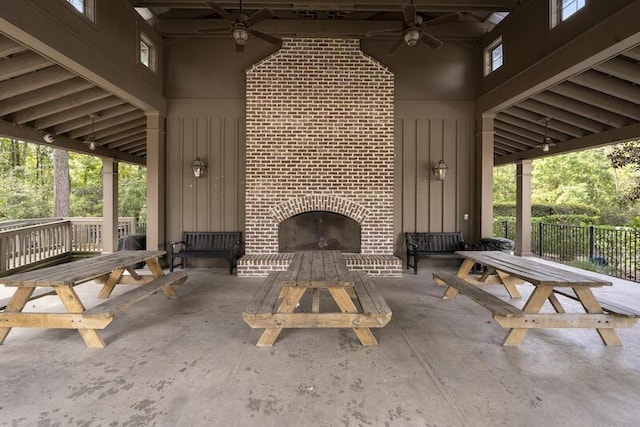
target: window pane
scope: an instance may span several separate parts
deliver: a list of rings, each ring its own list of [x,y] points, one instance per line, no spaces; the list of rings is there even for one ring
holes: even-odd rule
[[[560,5],[560,9],[561,21],[565,20],[571,16],[579,10],[585,6],[585,0],[562,0]]]
[[[150,67],[150,48],[144,41],[140,41],[140,62],[145,65],[145,66]]]
[[[495,48],[491,50],[491,71],[495,70],[503,65],[503,59],[502,44],[498,44]]]
[[[67,0],[76,10],[83,14],[85,13],[85,7],[84,0]]]

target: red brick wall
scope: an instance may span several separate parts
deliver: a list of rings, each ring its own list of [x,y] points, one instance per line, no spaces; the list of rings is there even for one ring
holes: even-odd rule
[[[394,76],[387,68],[361,52],[357,40],[298,38],[284,40],[283,47],[278,52],[248,69],[246,83],[246,214],[245,250],[248,255],[278,252],[277,223],[293,215],[310,210],[325,210],[346,215],[362,223],[362,254],[393,254]]]

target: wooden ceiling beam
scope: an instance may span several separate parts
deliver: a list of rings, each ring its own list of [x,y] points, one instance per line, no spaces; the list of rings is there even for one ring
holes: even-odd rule
[[[512,126],[523,128],[536,133],[542,141],[546,131],[547,136],[555,140],[563,141],[569,139],[569,135],[557,131],[550,126],[545,131],[545,124],[538,121],[534,123],[524,119],[510,115],[506,112],[502,112],[497,115],[497,119]],[[549,124],[551,125],[551,120]]]
[[[548,89],[548,91],[556,93],[579,101],[583,101],[589,104],[596,105],[604,109],[640,122],[640,108],[635,104],[620,99],[613,96],[596,91],[587,87],[581,86],[571,82],[565,82]]]
[[[94,87],[80,92],[65,96],[54,101],[46,102],[20,111],[12,115],[12,121],[16,123],[23,124],[58,113],[110,96],[110,95],[101,88]]]
[[[121,149],[122,147],[126,147],[131,143],[139,141],[142,137],[138,134],[136,134],[125,138],[123,138],[114,142],[107,144],[108,147],[114,149]],[[146,134],[145,134],[143,139],[146,141]]]
[[[76,77],[76,78],[42,88],[37,90],[0,101],[0,117],[12,113],[30,108],[51,101],[57,100],[69,95],[90,89],[93,85],[83,79]]]
[[[135,135],[127,139],[128,142],[125,144],[121,144],[118,146],[118,150],[126,151],[133,150],[142,146],[146,152],[146,136]],[[113,147],[110,144],[109,147]]]
[[[401,27],[401,22],[385,21],[328,20],[278,19],[272,19],[256,24],[253,28],[266,33],[281,36],[335,36],[364,38],[365,34],[370,31]],[[228,33],[223,32],[219,34],[198,34],[196,30],[207,28],[218,28],[225,25],[226,21],[215,19],[158,19],[155,28],[158,33],[163,36],[217,37],[231,37]],[[429,34],[445,40],[475,40],[485,35],[491,28],[490,24],[478,22],[463,22],[449,23],[429,28]],[[385,39],[382,36],[375,39]]]
[[[547,104],[532,99],[528,99],[518,104],[519,107],[551,118],[555,120],[561,121],[585,130],[591,133],[600,132],[606,129],[606,126],[580,116]]]
[[[582,129],[559,121],[551,120],[549,123],[549,129],[554,130],[572,137],[579,137],[587,134],[587,132]],[[500,113],[507,114],[531,122],[539,122],[546,117],[545,115],[533,112],[517,107],[512,107]]]
[[[496,140],[495,142],[494,140],[494,153],[498,155],[498,156],[502,156],[507,155],[512,153],[513,151],[508,150],[504,148],[503,147],[500,142]]]
[[[121,126],[131,122],[145,117],[144,113],[139,110],[135,110],[126,114],[122,114],[114,117],[108,118],[101,117],[96,120],[93,126],[94,135],[98,138],[101,136],[106,136],[115,132],[114,129],[122,129]],[[86,137],[91,134],[92,128],[91,121],[89,118],[89,123],[86,125],[70,133],[70,137],[77,139]]]
[[[12,55],[29,50],[22,45],[6,37],[0,36],[0,56],[5,58]]]
[[[588,119],[599,122],[611,127],[621,127],[630,123],[627,118],[595,106],[550,92],[543,92],[532,97],[533,99],[569,112],[572,112]]]
[[[33,52],[29,52],[24,54],[19,55],[0,61],[0,81],[9,79],[33,72],[53,65],[53,63],[47,59]]]
[[[135,117],[122,123],[115,127],[105,128],[102,131],[93,133],[98,141],[103,141],[114,135],[117,135],[123,132],[146,124],[146,116],[142,115],[142,116]]]
[[[495,121],[495,129],[496,135],[498,135],[506,140],[510,141],[514,144],[513,147],[519,150],[531,148],[535,147],[541,143],[541,139],[533,139],[525,137],[518,133],[514,132],[514,127],[510,127],[506,124]]]
[[[631,84],[619,79],[614,78],[593,70],[590,70],[570,78],[569,80],[579,85],[596,90],[603,93],[640,105],[640,87]]]
[[[16,96],[73,78],[76,76],[62,67],[52,66],[41,70],[37,71],[5,81],[0,82],[0,100],[7,99]]]
[[[62,134],[68,132],[84,127],[89,127],[91,123],[91,118],[87,115],[67,121],[52,128],[51,132],[58,134]],[[129,104],[122,104],[111,108],[101,111],[99,121],[127,114],[138,109]]]
[[[596,70],[601,72],[627,81],[634,84],[640,84],[640,65],[634,62],[626,60],[622,58],[617,57],[593,67]]]
[[[123,104],[124,102],[114,96],[109,96],[109,97],[101,99],[63,111],[59,113],[36,120],[32,125],[37,129],[47,129],[53,126],[75,119],[82,117],[87,117],[89,114],[98,113],[103,110]]]
[[[628,58],[638,61],[640,61],[640,46],[637,46],[624,52],[621,55]]]
[[[134,135],[138,135],[144,133],[146,136],[146,119],[144,123],[135,128],[131,128],[125,131],[114,134],[109,137],[99,140],[100,144],[103,145],[110,146],[110,144],[114,143],[122,139],[127,138]]]

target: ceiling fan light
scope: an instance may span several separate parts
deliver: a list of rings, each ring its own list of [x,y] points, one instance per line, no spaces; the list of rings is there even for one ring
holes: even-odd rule
[[[549,151],[549,147],[550,147],[548,143],[543,143],[541,146],[541,148],[543,152],[547,152]]]
[[[245,45],[249,37],[249,34],[246,28],[239,26],[240,27],[236,27],[233,31],[233,37],[236,43],[240,45]]]
[[[91,150],[95,150],[96,149],[96,145],[94,141],[90,141],[89,145],[89,149]]]
[[[417,29],[414,28],[406,32],[405,31],[404,37],[405,43],[406,41],[407,46],[414,46],[418,42],[420,38],[420,34]]]

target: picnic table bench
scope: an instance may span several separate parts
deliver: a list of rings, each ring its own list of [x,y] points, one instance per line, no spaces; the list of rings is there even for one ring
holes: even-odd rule
[[[8,276],[0,277],[0,283],[7,287],[15,287],[15,292],[0,315],[0,345],[13,327],[28,327],[70,329],[77,329],[87,346],[99,348],[106,346],[97,331],[105,328],[115,320],[115,315],[161,289],[168,298],[178,298],[173,285],[182,284],[188,276],[183,272],[175,272],[165,275],[158,262],[158,258],[164,255],[164,251],[121,251]],[[24,308],[37,291],[36,297],[54,294],[60,298],[66,312],[23,312]],[[93,280],[103,285],[98,296],[107,300],[87,310],[74,289],[75,286]],[[132,290],[110,298],[113,289],[120,284],[137,285]],[[149,268],[152,274],[139,274],[131,267],[143,261]],[[130,275],[123,275],[126,270]]]
[[[243,313],[244,320],[251,328],[266,328],[257,344],[259,346],[272,346],[283,328],[351,328],[363,345],[378,345],[377,341],[370,329],[384,327],[391,319],[392,313],[386,302],[377,291],[365,272],[349,272],[343,256],[337,251],[307,251],[296,253],[287,271],[270,273]],[[321,312],[320,301],[320,293],[322,289],[327,290],[339,310]],[[312,290],[310,310],[296,312],[307,290]]]
[[[502,344],[506,346],[515,346],[521,343],[530,328],[594,328],[606,345],[623,345],[614,328],[629,328],[636,325],[640,317],[639,311],[606,301],[601,298],[596,298],[591,289],[596,287],[611,286],[611,282],[566,270],[528,258],[519,257],[500,251],[458,251],[464,260],[456,274],[442,271],[433,271],[433,277],[436,283],[447,286],[443,299],[451,299],[460,293],[466,296],[492,312],[494,320],[501,326],[510,329]],[[512,298],[520,298],[520,293],[514,293],[515,285],[527,282],[535,287],[522,309],[511,304],[484,290],[482,286],[490,283],[501,284],[507,289]],[[557,295],[577,300],[584,309],[584,313],[567,312]],[[485,273],[478,277],[469,274],[476,262],[486,267]],[[542,313],[541,309],[548,301],[555,313]]]

